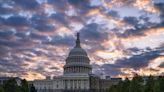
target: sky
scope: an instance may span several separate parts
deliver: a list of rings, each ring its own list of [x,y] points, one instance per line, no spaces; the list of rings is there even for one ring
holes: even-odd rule
[[[80,32],[81,43],[82,47],[86,50],[90,59],[91,64],[93,68],[93,72],[97,75],[107,75],[113,77],[133,77],[134,74],[138,74],[144,76],[152,75],[156,76],[160,75],[164,75],[164,0],[0,0],[0,76],[15,76],[29,80],[39,79],[43,79],[47,76],[59,76],[63,74],[63,66],[70,50],[75,46],[76,34],[78,32]]]

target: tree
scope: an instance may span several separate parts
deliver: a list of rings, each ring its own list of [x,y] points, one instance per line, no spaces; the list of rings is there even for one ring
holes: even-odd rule
[[[160,92],[164,92],[164,77],[162,76],[161,75],[158,79],[159,82],[159,86]]]
[[[109,92],[119,92],[117,90],[117,86],[116,85],[112,85],[109,90]]]
[[[150,75],[148,78],[148,79],[145,86],[145,92],[154,92],[155,81],[153,76]]]
[[[153,92],[161,92],[160,89],[159,79],[158,81],[159,77],[157,80],[155,80],[153,90]]]
[[[123,83],[123,88],[122,92],[129,92],[130,82],[131,81],[127,78],[126,78]]]
[[[129,90],[130,82],[128,78],[127,77],[124,81],[120,81],[116,86],[112,86],[109,91],[110,92],[129,92]]]
[[[4,92],[4,89],[2,85],[0,85],[0,92]]]
[[[143,77],[139,76],[140,75],[135,75],[131,81],[127,78],[123,81],[120,82],[116,85],[111,86],[111,87],[108,92],[164,92],[164,76],[159,76],[158,78],[151,76],[149,76],[147,80],[143,81]]]
[[[117,86],[117,91],[120,92],[127,92],[123,89],[125,89],[125,85],[124,81],[120,81]]]
[[[24,79],[22,80],[21,81],[21,92],[29,92],[28,82]]]
[[[10,79],[5,82],[4,87],[4,91],[7,92],[21,92],[20,89],[20,88],[17,84],[16,80],[13,78],[14,79]]]
[[[144,85],[143,87],[143,81],[142,77],[136,74],[132,80],[130,84],[130,85],[129,89],[130,87],[129,91],[132,92],[143,92],[144,88],[143,90]]]

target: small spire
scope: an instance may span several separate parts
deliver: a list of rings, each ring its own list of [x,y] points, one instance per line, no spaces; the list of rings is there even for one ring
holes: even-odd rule
[[[78,32],[77,34],[76,45],[76,46],[74,47],[81,48],[80,43],[80,33]]]

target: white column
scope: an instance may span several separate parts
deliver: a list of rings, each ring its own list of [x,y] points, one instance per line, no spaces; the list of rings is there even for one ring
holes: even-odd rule
[[[81,88],[84,89],[84,80],[81,80]]]
[[[81,90],[81,80],[79,80],[79,87]]]
[[[70,80],[70,87],[72,91],[73,86],[73,82],[74,81]]]
[[[75,89],[77,89],[77,81],[75,79]]]
[[[77,89],[79,89],[79,80],[77,80]]]
[[[74,80],[72,80],[73,84],[73,88],[72,86],[73,90],[75,88],[74,85]]]

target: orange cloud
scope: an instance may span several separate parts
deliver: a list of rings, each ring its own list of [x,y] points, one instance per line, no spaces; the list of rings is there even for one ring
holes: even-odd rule
[[[44,76],[39,73],[34,72],[30,71],[31,72],[27,72],[21,75],[22,80],[23,79],[30,80],[41,79],[45,79],[45,76]]]
[[[111,1],[106,0],[102,0],[103,5],[106,7],[111,8],[115,6],[122,6],[126,5],[133,6],[137,8],[141,9],[147,12],[154,13],[159,13],[159,10],[155,7],[154,6],[152,0],[109,0]]]
[[[91,9],[84,15],[87,16],[92,16],[100,13],[100,9],[98,8],[93,8],[95,9]]]
[[[162,37],[164,34],[164,28],[163,27],[159,28],[154,28],[146,29],[140,32],[144,34],[143,35],[139,35],[135,36],[131,35],[129,37],[125,38],[119,38],[122,43],[124,47],[128,48],[130,47],[134,47],[143,48],[150,47],[154,48],[160,45],[164,40]],[[140,31],[139,29],[138,31]]]
[[[148,12],[153,13],[159,13],[158,9],[156,9],[153,5],[152,0],[135,0],[135,3],[132,5],[140,9],[142,9]]]

